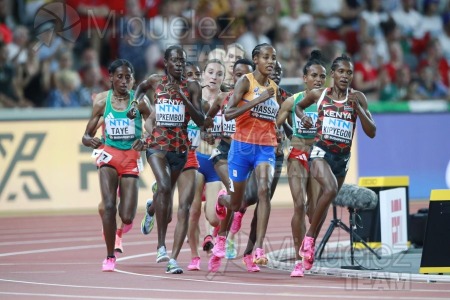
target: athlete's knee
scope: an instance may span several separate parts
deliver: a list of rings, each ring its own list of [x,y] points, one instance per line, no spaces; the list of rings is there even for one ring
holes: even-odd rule
[[[338,190],[338,189],[337,185],[333,184],[330,184],[322,187],[322,192],[324,196],[332,200],[333,199],[336,197]]]
[[[190,220],[194,220],[198,221],[200,219],[201,213],[201,208],[200,210],[196,209],[193,210],[191,206],[191,208],[189,212]]]
[[[294,209],[295,213],[300,213],[304,212],[305,208],[305,205],[303,200],[302,199],[299,201],[294,201]]]
[[[171,186],[170,181],[166,180],[159,182],[158,183],[157,191],[158,195],[170,195],[172,187]]]
[[[269,185],[267,184],[261,184],[258,188],[258,197],[260,201],[266,201],[266,200],[270,201],[270,196],[271,190]]]
[[[187,214],[189,214],[190,209],[191,205],[188,203],[180,203],[178,207],[178,213]]]
[[[111,214],[115,215],[117,213],[117,209],[116,205],[112,202],[108,202],[103,205],[103,212],[102,210],[103,215],[106,214]],[[100,212],[100,209],[99,210]]]
[[[121,217],[121,220],[123,224],[128,225],[132,223],[134,218],[131,216],[125,216]]]

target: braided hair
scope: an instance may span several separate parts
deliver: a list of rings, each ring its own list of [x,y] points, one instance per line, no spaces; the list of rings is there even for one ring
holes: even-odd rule
[[[322,59],[322,55],[320,51],[321,50],[313,50],[310,55],[310,57],[305,65],[303,69],[303,74],[305,75],[309,74],[308,73],[309,68],[313,65],[320,65],[324,67],[325,69],[325,64]]]
[[[261,49],[265,47],[273,47],[273,46],[267,43],[261,43],[263,44],[258,44],[252,51],[252,59],[256,56],[260,54],[261,53]]]
[[[352,63],[352,61],[350,57],[345,54],[342,54],[342,55],[338,57],[332,62],[331,69],[333,71],[335,71],[337,67],[337,65],[343,61],[348,61],[346,62]]]

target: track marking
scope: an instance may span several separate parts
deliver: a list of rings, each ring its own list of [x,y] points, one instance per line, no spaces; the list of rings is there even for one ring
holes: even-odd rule
[[[366,299],[390,299],[394,300],[397,299],[402,300],[415,299],[422,300],[423,296],[412,297],[410,296],[406,297],[398,296],[384,296],[376,295],[372,296],[366,295],[363,296],[357,295],[352,296],[341,287],[343,294],[323,294],[313,293],[309,294],[302,291],[300,295],[298,291],[277,293],[264,292],[260,293],[239,291],[235,292],[231,290],[229,291],[210,291],[202,290],[201,294],[221,295],[254,296],[287,297],[294,297],[298,298],[300,296],[306,298],[325,298],[329,299],[331,297],[351,299],[361,299],[362,297]],[[198,294],[199,290],[183,290],[165,289],[143,288],[121,288],[115,287],[75,285],[41,283],[37,282],[6,280],[0,279],[0,281],[15,283],[19,283],[35,285],[51,286],[55,287],[74,288],[88,289],[105,290],[128,291],[148,291],[169,293],[173,294],[176,293],[181,293]],[[433,298],[427,297],[428,300],[440,300],[444,298]],[[304,289],[305,286],[296,285],[297,288]],[[127,298],[128,299],[149,299],[147,298]],[[6,292],[0,292],[0,294],[10,294]],[[81,297],[79,296],[72,296],[68,295],[67,297]],[[311,286],[311,288],[317,288],[317,286]],[[114,298],[108,297],[108,299],[116,299]],[[278,287],[285,285],[276,285]],[[426,290],[426,292],[430,292],[430,290]],[[266,286],[268,285],[262,284],[262,285]],[[123,297],[119,298],[123,300]],[[29,295],[34,295],[30,293]]]

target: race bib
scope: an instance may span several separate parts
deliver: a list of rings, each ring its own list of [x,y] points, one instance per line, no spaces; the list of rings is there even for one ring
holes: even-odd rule
[[[113,157],[112,155],[103,150],[99,155],[97,159],[97,163],[107,163],[111,161]]]
[[[225,119],[221,116],[223,115],[216,115],[214,118],[213,123],[213,127],[211,131],[212,135],[215,137],[217,137],[221,136],[222,132],[222,119]]]
[[[324,117],[322,125],[322,133],[325,139],[328,140],[341,143],[350,144],[352,140],[353,136],[353,122],[341,119],[330,117]]]
[[[135,139],[135,121],[127,118],[108,118],[108,116],[105,120],[105,130],[108,135],[109,139],[117,141],[118,140],[131,140]]]
[[[316,112],[305,112],[305,116],[306,115],[312,119],[312,124],[313,124],[311,128],[304,128],[303,123],[299,117],[295,114],[294,113],[295,119],[294,121],[297,129],[297,134],[302,135],[308,136],[309,135],[315,135],[317,131],[316,124],[318,117],[318,113]]]
[[[236,123],[235,119],[234,119],[227,121],[226,122],[225,118],[222,118],[223,123],[222,126],[223,132],[223,136],[227,137],[231,137],[231,135],[235,133],[236,129]]]
[[[156,125],[164,127],[180,127],[184,125],[185,119],[185,106],[182,101],[176,100],[172,100],[168,99],[163,101],[162,103],[155,103],[156,117]]]
[[[200,145],[201,137],[200,133],[200,129],[194,121],[190,120],[188,123],[187,131],[188,133],[188,139],[189,139],[191,143],[191,147],[197,147]]]
[[[257,105],[251,109],[250,114],[251,116],[262,120],[271,121],[275,121],[277,113],[278,113],[279,105],[275,100],[274,98],[269,98],[269,99]],[[255,97],[256,99],[256,94]]]

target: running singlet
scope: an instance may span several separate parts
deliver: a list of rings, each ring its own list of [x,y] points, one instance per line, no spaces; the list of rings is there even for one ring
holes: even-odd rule
[[[236,131],[232,138],[237,141],[253,144],[269,146],[277,146],[277,141],[275,129],[275,120],[279,109],[279,105],[277,102],[275,97],[272,97],[254,107],[240,116],[236,118]],[[273,87],[276,96],[278,87],[273,81],[269,79],[269,86],[267,87],[259,85],[252,73],[243,75],[248,79],[250,84],[248,92],[243,95],[243,99],[238,104],[238,108],[247,102],[252,101],[265,91],[269,87]]]
[[[222,136],[224,137],[231,138],[231,136],[235,133],[236,129],[236,119],[232,119],[228,121],[224,117],[226,109],[228,108],[228,103],[233,93],[233,91],[231,91],[226,97],[223,102],[221,112],[223,117],[222,118],[222,131],[223,129]]]
[[[281,101],[283,102],[289,97],[293,95],[289,92],[279,87],[279,92],[281,97]]]
[[[296,105],[306,96],[305,91],[293,94],[294,100],[294,104],[291,113],[292,118],[293,122],[292,126],[293,132],[293,136],[300,138],[307,139],[313,139],[316,135],[317,131],[316,124],[318,116],[317,110],[317,106],[313,105],[305,109],[305,114],[310,117],[311,117],[313,125],[311,128],[307,128],[303,127],[303,123],[300,118],[296,115],[295,110]]]
[[[128,150],[132,148],[132,145],[135,140],[141,137],[142,131],[142,116],[138,110],[134,119],[129,119],[126,115],[130,107],[131,100],[134,96],[134,91],[131,91],[127,109],[123,111],[118,111],[113,108],[111,103],[112,89],[107,93],[105,109],[103,116],[104,118],[104,144],[121,150]]]
[[[328,95],[332,91],[331,88],[326,88],[317,103],[318,106],[317,133],[315,140],[316,145],[327,151],[338,154],[347,154],[350,152],[357,118],[357,114],[354,109],[351,103],[347,103],[348,95],[348,91],[345,99],[339,101],[331,99]]]
[[[167,76],[163,76],[155,91],[156,126],[153,129],[149,143],[149,148],[154,149],[168,151],[186,151],[190,145],[187,130],[187,125],[190,119],[190,115],[187,111],[182,99],[178,93],[173,91],[169,91],[167,87],[169,80]],[[189,92],[187,86],[187,81],[184,79],[181,83],[181,90],[188,99],[189,97]]]

